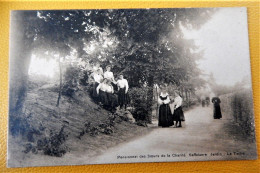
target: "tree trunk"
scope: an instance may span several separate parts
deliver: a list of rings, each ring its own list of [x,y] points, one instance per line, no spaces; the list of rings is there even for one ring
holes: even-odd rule
[[[158,86],[156,86],[156,100],[157,104],[156,109],[156,117],[160,117],[158,116],[159,112],[158,114],[159,110],[159,106],[158,102],[159,96],[158,90]]]
[[[28,76],[28,72],[30,63],[31,55],[31,50],[32,42],[26,38],[25,32],[26,32],[25,28],[24,21],[26,17],[18,12],[11,12],[10,41],[10,48],[9,71],[9,115],[11,116],[15,115],[16,116],[20,116],[22,112],[25,99],[27,94]]]
[[[190,107],[190,91],[188,91],[188,107]]]
[[[56,107],[58,107],[60,102],[62,89],[62,72],[61,61],[59,57],[59,67],[60,81],[59,92],[57,102]]]
[[[189,108],[188,95],[187,90],[185,88],[185,93],[187,105]]]
[[[147,111],[148,115],[146,116],[146,120],[148,123],[152,123],[152,113],[153,97],[153,89],[154,81],[153,77],[149,77],[148,80],[148,84],[147,99]]]

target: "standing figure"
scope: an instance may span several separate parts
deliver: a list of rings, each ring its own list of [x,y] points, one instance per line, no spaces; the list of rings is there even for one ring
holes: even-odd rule
[[[107,87],[106,91],[108,102],[107,109],[112,112],[115,112],[116,110],[117,105],[118,107],[118,99],[116,95],[114,93],[114,88],[111,83],[113,83],[109,80],[107,80]]]
[[[213,118],[215,119],[219,119],[223,117],[222,116],[220,105],[221,101],[220,101],[219,97],[213,97],[212,100],[212,102],[214,106]]]
[[[158,104],[160,105],[159,108],[159,117],[158,126],[164,127],[168,127],[174,125],[173,120],[172,113],[171,115],[171,110],[169,105],[170,101],[169,94],[165,91],[167,90],[163,90],[160,95],[158,99]]]
[[[182,107],[182,103],[183,99],[181,97],[178,93],[175,93],[176,96],[174,100],[174,111],[173,118],[175,122],[176,120],[176,127],[182,127],[181,121],[185,121],[184,113],[183,112]],[[179,122],[179,126],[178,124]]]
[[[114,95],[114,90],[112,84],[111,86],[111,81],[107,80],[109,79],[104,79],[102,83],[99,84],[96,90],[97,90],[97,95],[98,93],[99,97],[104,109],[106,109],[112,112],[114,112],[115,111],[118,104],[116,95]]]
[[[208,107],[210,103],[210,98],[208,97],[207,96],[205,100],[206,102],[206,106]]]
[[[205,107],[205,100],[203,98],[202,103],[202,107]]]
[[[106,66],[106,70],[104,74],[104,78],[105,78],[112,81],[113,82],[115,82],[113,72],[111,72],[111,67],[112,66],[108,65]]]
[[[100,70],[100,74],[103,75],[103,70],[101,66],[100,68],[100,63],[98,61],[95,65],[94,67],[93,65],[93,71],[95,71]]]
[[[95,102],[99,102],[97,91],[97,89],[96,91],[98,85],[100,84],[103,79],[103,77],[100,69],[97,69],[97,70],[93,72],[90,76],[90,78],[91,82],[90,82],[92,85],[92,90],[91,94],[93,99],[94,99]]]
[[[119,78],[118,82],[117,80],[118,94],[118,102],[121,110],[124,106],[125,111],[127,106],[127,105],[129,102],[128,90],[129,88],[128,81],[125,79],[124,79],[123,75],[120,75]]]
[[[107,96],[107,87],[108,89],[107,84],[107,79],[103,79],[101,83],[97,86],[96,90],[98,97],[99,95],[99,100],[101,104],[105,107],[109,104]]]
[[[111,83],[114,89],[114,91],[117,91],[117,88],[116,81],[115,81],[113,72],[111,72],[111,65],[107,65],[106,68],[106,72],[104,74],[104,78],[105,78],[111,81],[113,83]]]

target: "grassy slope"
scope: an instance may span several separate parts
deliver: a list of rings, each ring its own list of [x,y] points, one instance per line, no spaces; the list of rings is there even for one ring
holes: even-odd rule
[[[141,135],[148,132],[147,128],[141,127],[122,120],[118,117],[113,129],[113,133],[109,135],[102,133],[92,136],[88,133],[84,134],[81,138],[78,138],[79,134],[84,130],[85,123],[90,122],[92,127],[96,127],[101,124],[108,122],[109,112],[103,109],[94,103],[89,96],[86,91],[78,91],[74,97],[75,98],[69,98],[65,96],[62,96],[59,107],[56,107],[56,103],[58,94],[55,87],[51,85],[45,85],[39,88],[29,90],[25,104],[25,115],[30,125],[37,129],[44,129],[40,135],[33,134],[33,140],[31,143],[35,145],[39,139],[47,136],[48,137],[51,132],[58,133],[63,125],[65,128],[65,133],[68,134],[68,138],[65,142],[65,144],[68,148],[68,152],[64,156],[60,158],[48,156],[44,156],[42,152],[35,154],[30,152],[26,154],[20,151],[24,150],[22,146],[27,143],[27,140],[19,138],[10,138],[9,145],[10,145],[9,150],[10,157],[9,158],[9,166],[17,167],[24,166],[51,165],[68,164],[78,157],[80,157],[83,152],[89,155],[83,157],[90,157],[98,154],[110,147],[127,140],[130,138]]]

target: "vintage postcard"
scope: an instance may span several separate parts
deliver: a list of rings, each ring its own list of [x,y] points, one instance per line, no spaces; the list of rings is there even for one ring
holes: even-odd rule
[[[8,150],[7,157],[8,167],[22,167],[122,163],[147,162],[199,161],[220,160],[252,160],[257,158],[250,66],[247,15],[247,8],[178,8],[156,9],[58,10],[11,11],[10,40]]]

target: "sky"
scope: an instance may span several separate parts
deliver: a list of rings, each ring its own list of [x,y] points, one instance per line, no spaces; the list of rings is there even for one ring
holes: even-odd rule
[[[241,81],[243,78],[248,77],[251,81],[250,68],[249,43],[248,38],[247,10],[243,8],[219,8],[218,10],[207,23],[206,23],[198,30],[188,30],[184,29],[185,38],[190,39],[194,39],[196,44],[200,47],[201,50],[204,50],[204,58],[198,61],[199,67],[204,73],[209,74],[212,72],[217,84],[225,85],[229,86],[233,85],[237,82]]]

